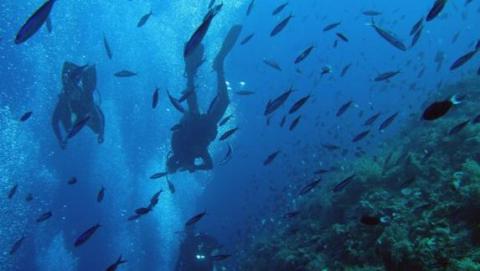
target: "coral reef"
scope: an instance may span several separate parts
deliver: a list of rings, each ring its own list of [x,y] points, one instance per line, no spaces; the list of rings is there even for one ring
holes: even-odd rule
[[[455,85],[447,87],[437,93],[438,100],[456,94],[460,91],[467,95],[467,99],[441,119],[433,122],[423,122],[419,125],[418,116],[406,123],[400,136],[383,145],[375,155],[364,155],[352,163],[350,172],[355,173],[355,180],[343,190],[333,193],[331,187],[346,177],[346,172],[329,173],[332,180],[313,192],[298,200],[297,207],[302,212],[287,223],[279,223],[274,234],[270,231],[261,233],[242,257],[242,270],[382,270],[393,271],[480,270],[480,189],[480,123],[471,122],[460,132],[449,135],[449,131],[458,124],[467,119],[473,120],[478,114],[480,92],[478,79],[472,78]],[[380,223],[370,225],[360,221],[363,215],[378,217]]]

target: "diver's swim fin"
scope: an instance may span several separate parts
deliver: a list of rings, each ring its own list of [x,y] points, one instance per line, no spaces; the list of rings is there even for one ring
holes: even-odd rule
[[[224,59],[233,48],[235,45],[240,35],[242,29],[242,25],[234,25],[229,31],[222,45],[221,49],[217,55],[213,63],[213,69],[216,70],[218,69],[219,65],[223,65]]]

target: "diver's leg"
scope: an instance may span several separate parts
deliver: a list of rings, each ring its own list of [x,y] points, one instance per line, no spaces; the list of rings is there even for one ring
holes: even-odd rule
[[[63,150],[66,146],[66,141],[63,139],[62,134],[60,130],[60,123],[62,123],[64,129],[66,130],[71,128],[70,115],[70,113],[64,97],[60,94],[59,99],[59,100],[54,110],[53,115],[51,121],[51,123],[55,136],[61,147]]]
[[[83,90],[85,93],[89,98],[89,99],[93,100],[93,92],[95,91],[96,87],[97,80],[96,75],[96,69],[95,65],[91,65],[93,66],[90,66],[83,72],[82,79]]]
[[[211,110],[209,114],[209,119],[213,122],[218,123],[223,116],[230,102],[228,93],[224,71],[224,61],[229,52],[232,50],[240,34],[242,27],[241,25],[234,25],[230,30],[224,42],[220,51],[217,55],[213,63],[213,68],[216,72],[217,76],[217,99]]]
[[[94,110],[93,110],[89,113],[90,115],[90,119],[88,123],[87,124],[94,133],[97,134],[98,138],[98,143],[103,143],[104,137],[104,130],[105,122],[103,113],[99,107],[95,105]]]
[[[189,110],[192,114],[199,114],[199,110],[197,96],[195,90],[195,77],[197,73],[199,66],[203,63],[204,48],[201,44],[189,57],[185,59],[185,73],[187,77],[187,87],[183,94],[190,92],[192,92],[187,99]]]

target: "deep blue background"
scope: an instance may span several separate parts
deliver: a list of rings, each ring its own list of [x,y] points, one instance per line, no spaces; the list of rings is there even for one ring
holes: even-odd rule
[[[166,100],[166,89],[178,96],[185,86],[182,46],[206,13],[209,0],[145,1],[77,1],[61,0],[57,2],[51,15],[54,31],[50,34],[44,29],[23,45],[13,45],[16,30],[43,1],[3,0],[0,5],[0,246],[0,270],[102,270],[122,254],[129,262],[121,270],[172,270],[182,236],[179,232],[187,219],[199,211],[207,210],[208,214],[197,228],[214,236],[224,244],[226,252],[236,253],[255,236],[255,230],[268,224],[295,204],[294,190],[308,181],[315,169],[330,166],[347,166],[357,146],[371,154],[386,138],[400,136],[395,133],[409,117],[418,115],[425,101],[437,91],[439,83],[452,83],[478,69],[479,57],[452,73],[447,69],[455,59],[473,48],[478,38],[479,0],[465,7],[463,1],[450,1],[440,17],[425,26],[423,34],[416,47],[402,53],[380,38],[361,11],[371,9],[382,11],[377,24],[396,33],[408,45],[410,27],[429,10],[432,1],[384,1],[310,0],[292,1],[282,13],[272,18],[271,11],[283,1],[257,1],[251,15],[245,16],[248,1],[226,1],[222,11],[215,19],[204,41],[207,52],[207,63],[202,66],[196,82],[203,109],[215,95],[215,77],[210,64],[230,26],[243,23],[242,38],[251,33],[256,34],[248,45],[237,46],[227,60],[226,75],[232,89],[231,104],[226,114],[234,114],[234,119],[221,129],[220,133],[236,126],[241,128],[229,142],[234,150],[231,162],[212,171],[192,174],[180,173],[170,178],[177,186],[177,194],[163,193],[155,212],[135,222],[125,222],[133,210],[145,204],[156,191],[167,188],[163,181],[154,182],[148,179],[151,174],[164,170],[165,159],[169,149],[170,129],[181,117]],[[50,126],[50,118],[61,88],[60,71],[64,61],[97,65],[99,90],[106,121],[105,143],[99,146],[91,131],[83,131],[70,144],[66,151],[60,150]],[[292,132],[278,126],[280,119],[294,101],[310,92],[313,97],[302,110],[288,118],[287,125],[298,115],[302,115],[299,126]],[[296,90],[284,108],[274,115],[268,127],[263,113],[266,102],[291,86]],[[351,139],[363,129],[364,119],[377,112],[383,113],[368,138],[352,146]],[[103,225],[91,241],[79,248],[73,248],[73,241],[81,232],[95,223]],[[273,27],[290,13],[294,16],[284,31],[272,39],[269,34]],[[402,73],[389,82],[372,82],[376,74],[398,69]],[[378,123],[397,111],[401,114],[386,132],[378,132]],[[214,142],[210,149],[216,162],[221,161],[227,148],[225,143]],[[323,143],[334,143],[350,151],[346,156],[328,152],[319,146]],[[297,55],[310,45],[316,46],[311,56],[299,65],[292,64]],[[151,108],[151,95],[155,87],[161,88],[160,105],[154,112]],[[55,217],[41,225],[35,225],[34,220],[38,215],[51,209]],[[14,242],[23,235],[27,237],[21,249],[12,257],[7,253]],[[338,107],[350,99],[355,105],[340,118],[334,117]],[[264,167],[261,162],[276,149],[283,151],[270,167]],[[439,50],[447,55],[443,68],[437,73],[434,59]],[[112,75],[122,69],[137,71],[138,77],[122,79]],[[282,73],[263,65],[263,59],[275,59],[283,68]],[[336,32],[344,33],[351,40],[333,49]],[[136,28],[137,20],[152,9],[154,14],[143,28]],[[104,33],[112,46],[113,60],[107,59],[103,46]],[[14,183],[20,184],[17,194],[10,202],[5,196]],[[106,187],[105,202],[96,203],[96,194],[102,185]],[[30,109],[34,115],[27,123],[19,123],[17,118]],[[335,31],[321,32],[324,26],[337,21],[343,22]],[[255,91],[255,96],[241,97],[232,93],[240,89]],[[321,67],[332,66],[333,74],[320,76]],[[72,187],[65,183],[70,176],[76,176],[80,182]],[[338,76],[343,67],[351,63],[351,67],[344,79]],[[31,191],[35,200],[28,204],[22,199]],[[452,44],[451,39],[460,31],[458,42]],[[424,77],[416,76],[424,66]],[[410,90],[411,83],[416,83],[416,89]]]

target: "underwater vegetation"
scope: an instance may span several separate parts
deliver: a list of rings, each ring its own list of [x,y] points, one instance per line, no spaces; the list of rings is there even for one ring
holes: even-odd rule
[[[278,220],[275,229],[260,231],[242,257],[242,270],[384,270],[394,271],[409,270],[480,270],[480,179],[480,125],[478,121],[480,94],[480,81],[478,77],[464,80],[439,90],[433,99],[442,99],[459,94],[465,97],[462,103],[456,105],[442,118],[432,122],[421,119],[421,113],[411,116],[398,135],[385,142],[374,155],[362,155],[344,170],[323,175],[319,184],[309,193],[302,193],[293,210]]]

